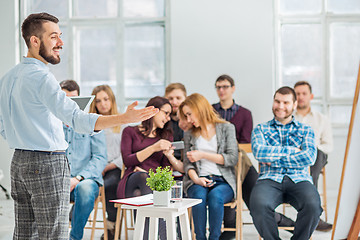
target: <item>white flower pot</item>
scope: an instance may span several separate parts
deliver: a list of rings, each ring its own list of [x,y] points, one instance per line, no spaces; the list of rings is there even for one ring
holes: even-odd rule
[[[170,190],[168,191],[160,191],[162,192],[157,191],[153,191],[153,198],[154,206],[169,206],[170,202],[170,198],[171,192]]]

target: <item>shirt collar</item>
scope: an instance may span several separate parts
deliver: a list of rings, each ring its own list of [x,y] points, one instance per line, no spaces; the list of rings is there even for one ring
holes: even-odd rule
[[[298,127],[299,126],[299,122],[296,120],[295,120],[294,116],[292,116],[292,120],[288,123],[285,125],[282,124],[282,123],[275,119],[275,117],[270,121],[270,125],[276,125],[285,126],[291,124],[293,124]]]
[[[35,58],[29,57],[23,57],[22,62],[22,63],[27,64],[35,64],[43,68],[48,68],[47,64],[46,64],[39,60]]]
[[[231,107],[227,109],[226,110],[237,111],[236,110],[236,105],[234,100],[233,98],[233,103]],[[223,109],[220,103],[220,101],[218,104],[220,109],[226,111],[224,110],[226,109]]]

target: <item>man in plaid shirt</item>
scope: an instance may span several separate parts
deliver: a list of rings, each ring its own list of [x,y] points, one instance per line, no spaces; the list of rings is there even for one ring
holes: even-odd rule
[[[274,215],[275,208],[282,203],[290,203],[298,212],[298,214],[292,239],[309,239],[317,225],[322,211],[319,194],[312,182],[312,179],[309,173],[309,167],[314,164],[317,152],[315,142],[314,132],[312,128],[295,120],[292,115],[297,106],[296,95],[293,89],[289,87],[282,87],[275,92],[272,110],[275,117],[271,121],[257,125],[252,134],[252,150],[255,157],[260,162],[260,176],[252,192],[250,200],[250,210],[255,226],[260,234],[265,240],[272,239],[280,240],[277,226]]]

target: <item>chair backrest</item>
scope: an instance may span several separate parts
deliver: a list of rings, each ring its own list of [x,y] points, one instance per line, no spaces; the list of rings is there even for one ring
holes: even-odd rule
[[[242,189],[241,174],[243,165],[242,158],[242,154],[247,153],[251,153],[251,145],[250,143],[248,144],[238,144],[239,150],[239,159],[235,169],[236,169],[236,177],[237,189],[237,193],[238,199],[241,199],[242,195]],[[243,150],[244,152],[240,151]]]

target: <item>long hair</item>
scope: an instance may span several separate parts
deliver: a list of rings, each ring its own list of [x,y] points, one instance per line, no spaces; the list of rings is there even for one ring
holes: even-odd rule
[[[196,116],[199,121],[200,126],[198,127],[193,126],[192,131],[193,135],[195,136],[199,136],[202,129],[204,130],[208,129],[205,127],[209,124],[224,123],[226,123],[226,121],[222,119],[214,109],[212,106],[204,96],[198,93],[194,93],[186,98],[181,104],[179,108],[180,113],[181,117],[186,119],[185,112],[184,114],[183,108],[185,105],[189,107]]]
[[[155,131],[156,136],[158,136],[162,139],[168,139],[172,134],[172,129],[170,121],[168,121],[164,126],[163,128],[157,128]],[[154,106],[154,107],[159,109],[166,104],[167,104],[171,105],[168,99],[167,99],[163,97],[157,96],[150,99],[147,104],[146,107],[150,106]],[[146,137],[148,137],[151,133],[153,125],[153,117],[151,118],[141,122],[141,126],[142,128],[141,133]]]
[[[95,113],[100,114],[97,108],[96,107],[96,94],[102,91],[104,91],[108,96],[111,102],[110,115],[114,115],[118,114],[118,111],[115,96],[110,86],[108,85],[99,85],[94,88],[91,95],[95,95],[95,98],[93,102],[91,103],[89,112],[91,113]],[[119,133],[121,129],[121,126],[117,126],[113,128],[113,132],[115,133]]]

